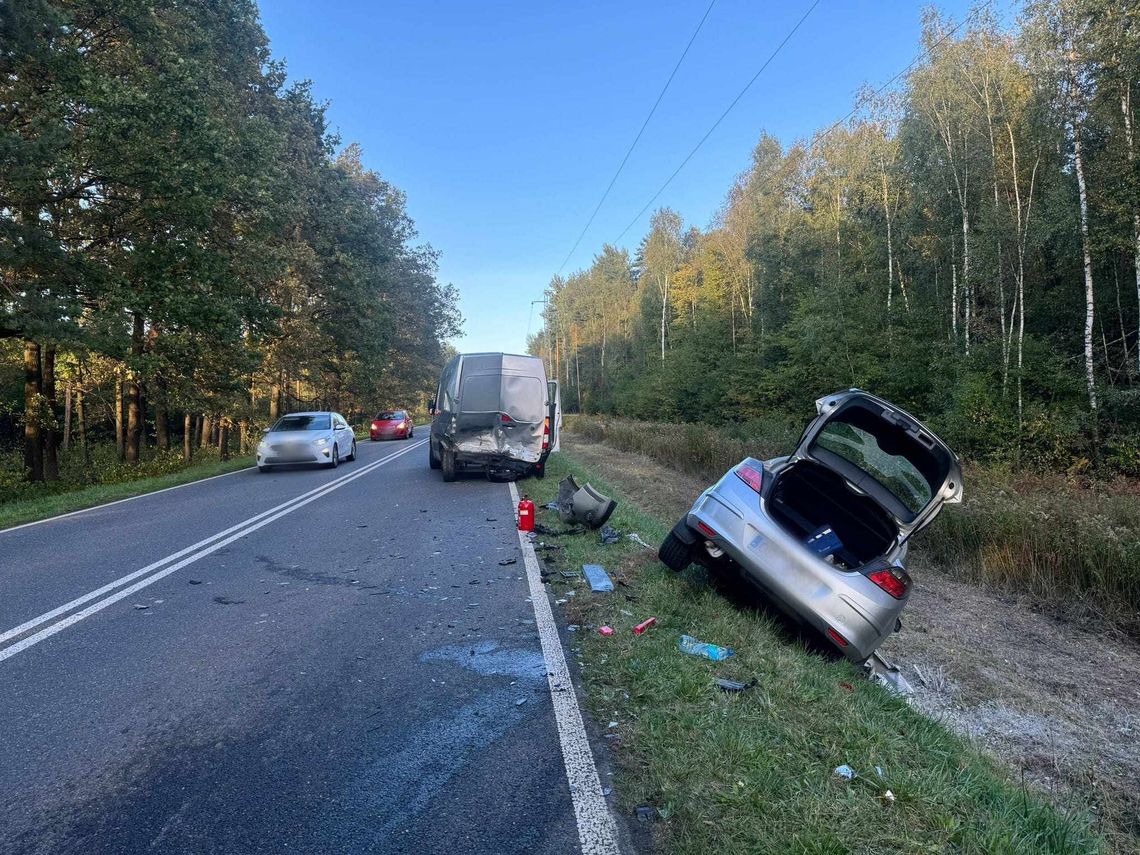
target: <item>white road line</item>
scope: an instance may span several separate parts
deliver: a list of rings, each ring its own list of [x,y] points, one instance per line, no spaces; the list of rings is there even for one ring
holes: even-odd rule
[[[0,530],[0,536],[22,529],[60,520],[81,514],[110,507],[127,502],[202,483],[253,469],[255,466],[250,466],[217,475],[195,480],[165,488],[147,492],[53,516],[25,523]]]
[[[62,614],[173,560],[190,553],[187,557],[144,578],[21,640],[0,650],[0,662],[9,658],[118,601],[193,563],[227,545],[371,472],[375,469],[422,446],[425,441],[420,442],[389,455],[357,471],[308,492],[248,519],[226,530],[106,585],[7,632],[0,639],[0,643]],[[192,551],[202,544],[210,544],[197,551]]]
[[[546,666],[557,728],[583,855],[618,855],[619,849],[615,824],[603,794],[599,776],[586,733],[581,713],[545,588],[542,582],[537,556],[532,545],[521,530],[518,535],[525,563],[530,594]],[[520,494],[512,481],[509,485],[513,506],[517,509]]]

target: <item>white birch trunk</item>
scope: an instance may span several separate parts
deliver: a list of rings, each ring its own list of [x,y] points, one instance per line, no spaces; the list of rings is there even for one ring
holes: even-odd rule
[[[1090,408],[1095,415],[1098,408],[1094,371],[1093,350],[1094,310],[1094,295],[1090,238],[1089,233],[1087,199],[1080,125],[1074,122],[1074,163],[1078,184],[1085,287],[1086,314],[1085,318],[1084,347],[1086,382]]]

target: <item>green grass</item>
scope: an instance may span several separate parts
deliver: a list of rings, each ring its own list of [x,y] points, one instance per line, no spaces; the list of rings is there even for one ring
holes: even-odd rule
[[[928,561],[951,575],[1005,591],[1028,594],[1044,603],[1067,609],[1088,605],[1125,630],[1140,635],[1140,487],[1128,479],[1099,482],[1056,475],[1019,475],[971,463],[964,470],[964,503],[947,507],[933,524],[914,539],[911,561]],[[596,417],[567,417],[566,428],[575,434],[622,450],[641,453],[670,468],[712,481],[747,455],[762,459],[791,452],[798,436],[783,429],[765,429],[750,435],[745,425],[733,430],[697,424],[678,425]]]
[[[652,830],[662,851],[681,853],[975,852],[979,853],[1098,852],[1104,848],[1084,816],[1065,816],[1013,781],[998,766],[962,740],[859,675],[856,667],[811,653],[765,614],[719,593],[697,567],[679,575],[670,572],[649,552],[624,539],[620,545],[601,546],[594,532],[550,539],[564,548],[544,555],[555,597],[575,591],[563,607],[566,621],[581,625],[576,634],[586,706],[600,724],[616,720],[617,792],[622,810],[628,814],[638,805],[652,805],[661,815]],[[611,524],[657,545],[669,526],[620,498],[619,492],[564,453],[552,458],[547,479],[526,485],[539,506],[555,497],[558,480],[570,473],[620,500]],[[614,593],[598,594],[559,575],[584,563],[602,563],[616,583]],[[683,654],[675,647],[682,632],[736,649],[737,655],[719,664]],[[759,684],[741,695],[724,695],[712,683],[716,675]],[[832,773],[839,764],[851,764],[862,776],[849,784]],[[631,627],[651,615],[659,621],[644,636],[633,636]],[[560,528],[554,512],[540,509],[538,521]],[[616,629],[608,639],[595,631],[605,623]],[[896,796],[892,805],[884,797],[887,788]]]
[[[0,529],[92,507],[121,499],[144,494],[252,466],[254,458],[242,456],[225,461],[214,459],[161,475],[111,483],[97,484],[69,491],[18,499],[0,504]]]

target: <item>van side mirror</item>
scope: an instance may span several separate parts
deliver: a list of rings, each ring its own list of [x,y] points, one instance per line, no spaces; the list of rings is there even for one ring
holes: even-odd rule
[[[428,410],[430,415],[435,415],[436,411],[436,403],[437,403],[435,399],[430,399],[428,406]]]

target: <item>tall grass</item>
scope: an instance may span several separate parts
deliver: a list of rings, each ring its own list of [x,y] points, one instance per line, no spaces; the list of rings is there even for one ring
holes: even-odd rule
[[[1100,483],[1061,477],[1020,478],[994,468],[971,465],[964,471],[965,497],[961,505],[947,507],[935,522],[916,537],[911,560],[927,561],[952,575],[1055,603],[1070,602],[1075,598],[1092,605],[1127,630],[1140,631],[1140,488],[1133,482]],[[797,437],[787,430],[760,430],[750,436],[739,427],[731,430],[696,424],[668,424],[593,417],[568,417],[565,428],[576,435],[606,443],[618,449],[643,454],[671,468],[711,481],[747,455],[765,459],[792,451]]]

